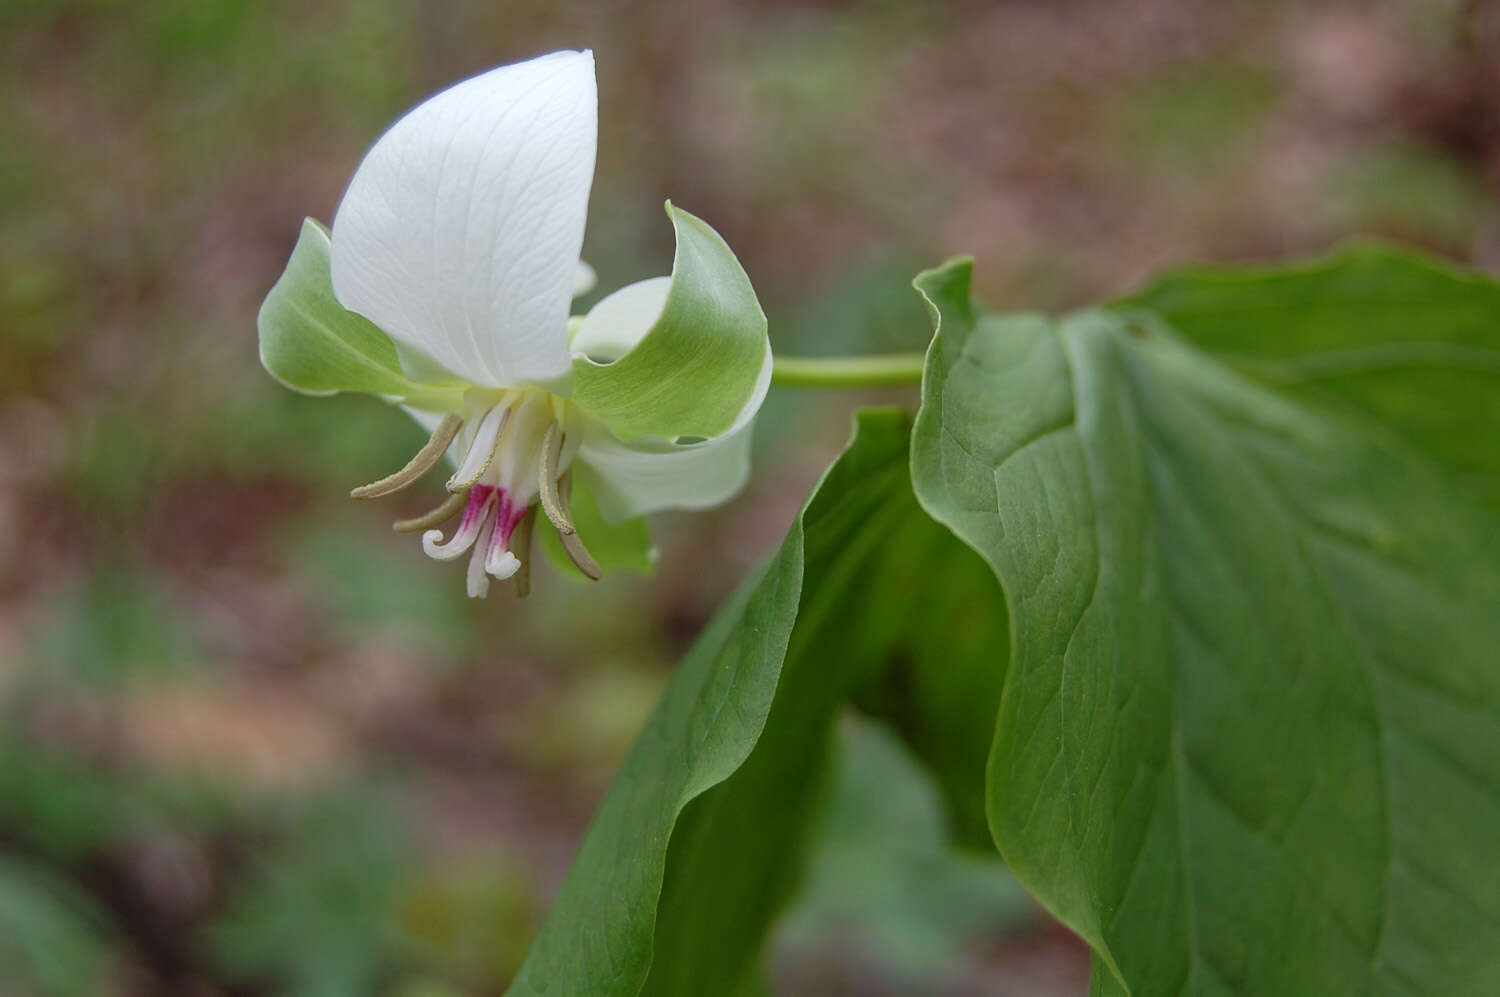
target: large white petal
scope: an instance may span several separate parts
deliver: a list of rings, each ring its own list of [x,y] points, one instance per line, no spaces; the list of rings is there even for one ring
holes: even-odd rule
[[[738,492],[749,478],[752,425],[747,419],[734,430],[722,436],[697,444],[685,446],[655,442],[623,443],[601,424],[590,425],[575,459],[588,468],[590,484],[606,521],[617,522],[664,509],[701,509],[721,504]]]
[[[357,170],[337,212],[332,229],[331,270],[335,294],[344,306],[367,317],[391,335],[466,380],[489,387],[556,379],[569,373],[566,327],[579,259],[596,149],[597,97],[592,53],[560,52],[486,72],[436,95],[403,117],[375,144]]]

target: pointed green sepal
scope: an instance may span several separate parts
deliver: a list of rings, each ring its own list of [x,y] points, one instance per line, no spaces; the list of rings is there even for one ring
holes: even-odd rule
[[[669,439],[681,436],[714,437],[728,430],[762,389],[762,373],[769,357],[766,319],[747,275],[726,242],[707,223],[667,202],[666,211],[675,228],[677,244],[669,292],[659,317],[634,347],[613,362],[599,363],[583,355],[574,356],[572,397],[582,408],[605,422],[623,440],[649,435]]]
[[[265,369],[284,386],[309,395],[329,395],[342,391],[374,394],[432,411],[449,411],[460,407],[463,387],[458,383],[424,385],[404,375],[395,345],[385,333],[367,319],[344,308],[335,297],[330,280],[330,238],[327,229],[311,218],[305,220],[287,267],[265,299],[258,315],[260,354]]]

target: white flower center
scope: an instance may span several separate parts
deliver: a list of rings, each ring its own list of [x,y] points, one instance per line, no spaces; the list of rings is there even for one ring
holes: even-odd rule
[[[427,530],[421,539],[425,554],[438,560],[452,560],[470,552],[467,582],[469,596],[481,597],[487,593],[490,579],[507,580],[519,571],[523,562],[510,548],[518,529],[531,530],[528,515],[544,488],[554,489],[568,470],[577,449],[581,417],[569,400],[535,388],[498,391],[470,391],[465,428],[458,441],[464,455],[448,484],[449,492],[469,494],[459,524],[445,543],[440,529]]]

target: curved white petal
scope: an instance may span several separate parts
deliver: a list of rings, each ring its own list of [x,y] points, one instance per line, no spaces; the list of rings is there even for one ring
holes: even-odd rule
[[[485,386],[508,386],[524,381],[545,382],[569,373],[566,326],[577,271],[596,148],[597,96],[591,52],[556,53],[484,73],[436,95],[403,117],[377,141],[357,170],[334,218],[330,274],[340,304],[369,318],[394,338],[468,381]]]
[[[590,470],[589,482],[606,521],[617,522],[664,509],[701,509],[721,504],[740,491],[750,474],[750,449],[753,429],[748,420],[732,432],[698,444],[684,446],[640,441],[630,445],[622,442],[600,424],[591,424],[575,459]]]
[[[573,355],[584,355],[597,362],[605,363],[618,359],[636,346],[661,316],[672,281],[669,275],[628,284],[599,301],[587,314],[572,337],[570,348]]]

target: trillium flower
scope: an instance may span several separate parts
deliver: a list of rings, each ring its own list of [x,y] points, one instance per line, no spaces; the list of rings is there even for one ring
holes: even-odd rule
[[[594,273],[579,259],[597,144],[597,98],[592,53],[567,51],[490,71],[449,88],[413,109],[378,140],[357,169],[329,230],[307,219],[286,270],[262,306],[258,322],[263,365],[283,384],[309,394],[361,391],[400,404],[432,434],[428,444],[397,473],[352,492],[363,499],[391,494],[449,460],[448,500],[425,516],[396,523],[397,530],[421,533],[422,550],[439,561],[468,557],[468,593],[483,597],[491,579],[514,578],[521,595],[527,588],[530,537],[538,506],[555,531],[555,546],[591,579],[611,565],[645,565],[648,543],[640,517],[657,510],[706,508],[730,498],[748,478],[751,423],[770,382],[771,360],[765,320],[747,276],[717,233],[693,215],[666,205],[678,241],[672,274],[626,285],[579,317],[570,317],[571,300],[591,287]]]

